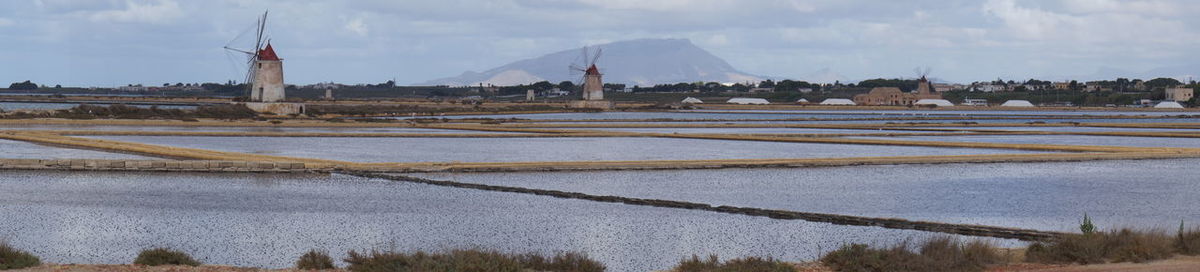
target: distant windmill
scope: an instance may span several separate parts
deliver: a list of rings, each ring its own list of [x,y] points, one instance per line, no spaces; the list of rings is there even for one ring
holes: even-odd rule
[[[916,67],[913,71],[918,77],[917,94],[931,94],[932,90],[931,85],[927,78],[927,77],[931,72],[932,69],[929,67]]]
[[[264,12],[255,26],[256,33],[253,49],[240,49],[230,46],[243,36],[240,35],[226,44],[223,48],[232,52],[242,53],[246,55],[246,62],[248,69],[245,76],[245,81],[249,86],[250,101],[259,102],[276,102],[284,100],[284,90],[282,66],[282,60],[278,57],[270,44],[270,40],[264,34],[266,21],[268,12]]]
[[[586,46],[581,49],[581,62],[574,63],[569,66],[569,70],[572,75],[579,74],[583,74],[579,81],[582,88],[583,100],[603,100],[603,88],[602,75],[596,65],[598,59],[602,53],[602,49],[597,48],[594,54],[589,54],[589,50]]]

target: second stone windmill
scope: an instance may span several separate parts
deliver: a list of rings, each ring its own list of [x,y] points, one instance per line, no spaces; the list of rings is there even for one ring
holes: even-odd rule
[[[602,53],[602,49],[598,48],[590,55],[588,47],[582,47],[581,61],[570,65],[569,69],[572,74],[582,74],[580,81],[582,89],[582,100],[570,102],[570,106],[576,108],[590,108],[611,109],[613,106],[613,102],[604,100],[604,91],[602,78],[602,74],[596,64]]]

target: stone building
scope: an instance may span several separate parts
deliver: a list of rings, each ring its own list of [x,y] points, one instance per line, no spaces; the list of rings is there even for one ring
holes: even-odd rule
[[[1165,100],[1170,101],[1187,101],[1193,98],[1194,92],[1193,88],[1168,88],[1165,92]]]
[[[916,91],[912,93],[904,93],[899,88],[893,87],[877,87],[872,89],[869,93],[856,95],[853,97],[853,101],[859,105],[912,105],[917,101],[923,99],[942,99],[941,95],[933,92],[929,82],[925,77],[921,77],[918,81],[918,87]]]

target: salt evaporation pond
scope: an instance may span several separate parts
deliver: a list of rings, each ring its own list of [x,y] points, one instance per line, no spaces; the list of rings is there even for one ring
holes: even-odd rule
[[[825,118],[829,119],[850,118],[865,118],[859,114],[769,114],[747,113],[709,113],[687,112],[597,112],[595,113],[550,113],[516,114],[470,115],[424,116],[402,117],[388,117],[399,119],[423,118],[470,119],[482,118],[499,119],[509,119],[513,118],[537,120],[599,120],[622,119],[681,119],[685,120],[714,119],[726,120],[731,119],[781,119],[804,118]]]
[[[722,257],[767,256],[796,261],[816,259],[820,250],[829,251],[847,243],[891,244],[942,235],[925,232],[783,220],[698,211],[595,202],[510,193],[491,192],[341,176],[226,174],[0,171],[0,238],[51,263],[130,263],[141,249],[164,246],[187,252],[204,263],[253,267],[284,268],[293,266],[297,257],[311,249],[327,250],[338,261],[351,249],[435,250],[477,247],[512,252],[582,252],[606,264],[610,271],[647,271],[668,269],[680,259],[695,254],[717,254]],[[1020,241],[988,239],[1004,246],[1021,246]]]
[[[166,136],[86,136],[90,138],[225,151],[363,162],[441,162],[452,161],[475,162],[556,161],[623,160],[679,160],[766,158],[807,158],[885,156],[1039,153],[1019,150],[865,145],[853,145],[664,138],[588,137],[534,138],[349,138],[327,137],[188,137]]]
[[[411,128],[401,127],[271,127],[267,126],[253,127],[243,127],[195,126],[117,126],[95,125],[14,125],[6,124],[0,126],[0,130],[71,130],[94,131],[161,131],[184,132],[289,132],[312,133],[413,133],[488,134],[517,134],[522,132],[500,132],[444,129]]]
[[[1122,115],[1135,116],[1139,115],[1148,116],[1200,115],[1200,112],[1189,111],[1083,111],[1039,110],[1021,110],[1017,109],[1003,110],[960,110],[953,110],[681,110],[677,112],[726,112],[737,113],[741,112],[762,113],[793,114],[803,113],[808,114],[850,114],[873,115],[914,115],[921,116],[925,115],[936,116],[1055,116],[1107,116]]]
[[[1174,159],[1170,160],[1105,161],[1049,163],[1014,163],[869,166],[783,169],[739,169],[668,171],[628,171],[414,174],[418,176],[442,180],[567,191],[591,194],[674,200],[711,204],[838,214],[1027,228],[1042,230],[1075,232],[1085,212],[1102,228],[1129,227],[1175,229],[1182,220],[1188,225],[1200,225],[1200,183],[1195,182],[1195,165],[1200,165],[1200,159]]]
[[[142,156],[118,153],[113,153],[87,150],[66,148],[62,148],[40,145],[26,142],[0,139],[0,158],[9,159],[129,159],[140,160],[157,159]]]
[[[869,129],[823,129],[801,128],[565,128],[562,130],[586,130],[609,131],[627,132],[650,133],[706,133],[729,134],[851,134],[874,133],[897,133],[901,131],[893,130]]]
[[[116,104],[110,103],[51,103],[29,102],[0,102],[0,109],[7,110],[56,110],[73,108],[82,104],[86,104],[96,106],[101,106],[105,107]],[[145,108],[150,108],[152,105],[162,109],[194,109],[198,107],[189,105],[172,105],[170,104],[164,105],[127,104],[127,106]]]
[[[951,136],[906,136],[884,137],[847,137],[845,138],[864,139],[899,140],[931,141],[1005,143],[1018,144],[1049,144],[1072,145],[1096,145],[1142,147],[1169,147],[1200,148],[1200,138],[1152,137],[1101,136],[1074,135],[955,135]]]
[[[997,130],[1020,131],[1040,131],[1063,132],[1170,132],[1191,133],[1200,132],[1200,129],[1186,129],[1164,128],[1136,128],[1132,127],[1128,128],[1108,127],[1079,127],[1070,126],[1066,127],[913,127],[916,128],[923,128],[943,130],[947,129],[956,130]]]

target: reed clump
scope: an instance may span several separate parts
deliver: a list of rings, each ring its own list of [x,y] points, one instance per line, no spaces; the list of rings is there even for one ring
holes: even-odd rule
[[[988,243],[981,241],[964,242],[946,237],[928,239],[914,252],[906,242],[887,248],[873,248],[863,244],[852,244],[844,246],[823,256],[819,261],[824,265],[837,271],[869,271],[892,272],[923,271],[982,271],[987,268],[1007,262],[1008,257],[1000,253],[1000,249]]]
[[[366,253],[360,253],[353,250],[349,251],[348,256],[344,261],[348,263],[348,270],[358,272],[413,271],[441,272],[462,271],[489,271],[500,272],[547,271],[596,272],[604,271],[606,266],[579,253],[562,253],[549,258],[534,254],[510,254],[489,250],[469,249],[467,250],[456,250],[440,253],[429,253],[421,251],[409,253],[390,251],[373,251]]]

